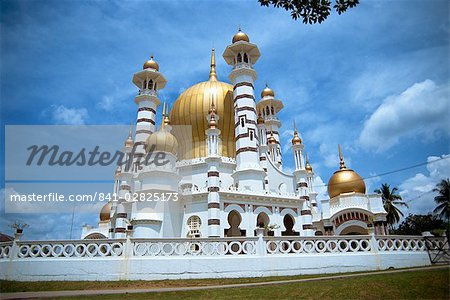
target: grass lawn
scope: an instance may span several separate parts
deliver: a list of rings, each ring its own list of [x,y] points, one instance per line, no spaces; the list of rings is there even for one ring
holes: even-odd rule
[[[321,281],[242,288],[232,288],[197,291],[154,293],[119,295],[106,295],[82,298],[87,299],[193,299],[307,299],[420,299],[449,299],[449,269],[439,269],[437,270],[422,270],[392,274],[376,274],[362,277]]]
[[[284,284],[253,287],[216,289],[212,290],[192,291],[119,295],[107,295],[84,297],[90,299],[120,299],[124,298],[133,299],[186,299],[190,298],[203,299],[245,299],[256,298],[266,299],[270,298],[274,299],[287,298],[314,299],[395,299],[449,299],[449,268],[444,269],[422,270],[392,274],[376,274],[354,278],[335,279],[322,281]],[[319,277],[317,274],[309,276],[291,276],[258,278],[224,279],[181,280],[161,281],[129,281],[107,282],[22,282],[0,281],[0,292],[36,291],[67,290],[139,288],[175,287],[188,286],[213,285],[241,283]]]

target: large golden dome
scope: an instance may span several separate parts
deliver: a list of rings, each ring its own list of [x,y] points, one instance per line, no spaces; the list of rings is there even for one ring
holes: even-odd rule
[[[334,172],[328,183],[328,193],[331,199],[332,198],[344,193],[350,193],[352,192],[365,194],[366,188],[364,181],[361,176],[354,171],[346,168],[340,147],[339,145],[340,169]]]
[[[207,116],[213,100],[218,118],[217,126],[221,131],[220,137],[219,154],[228,157],[235,157],[234,120],[233,97],[233,88],[230,84],[218,81],[215,69],[215,65],[214,48],[212,51],[210,77],[208,81],[199,83],[185,90],[178,98],[173,105],[170,115],[171,123],[173,126],[173,132],[177,139],[180,146],[178,157],[180,159],[189,159],[203,157],[207,156],[206,141],[205,143],[206,136],[205,131],[208,127]],[[186,129],[175,125],[188,125],[192,126],[188,133]]]

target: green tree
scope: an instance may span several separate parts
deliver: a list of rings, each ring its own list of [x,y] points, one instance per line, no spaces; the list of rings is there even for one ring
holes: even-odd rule
[[[399,222],[401,215],[403,218],[403,214],[397,206],[402,206],[409,207],[406,203],[402,201],[402,197],[397,193],[398,189],[395,187],[391,189],[389,184],[386,183],[381,185],[381,188],[373,191],[376,193],[381,194],[384,208],[386,210],[387,214],[386,218],[391,230],[393,229],[394,224]]]
[[[437,187],[433,189],[434,192],[438,192],[438,196],[434,198],[436,203],[438,204],[436,208],[434,209],[434,213],[440,217],[441,219],[449,221],[450,215],[450,182],[449,178],[441,180],[436,186]]]
[[[355,7],[359,4],[359,0],[258,0],[261,6],[269,7],[269,5],[278,8],[282,8],[291,13],[291,17],[295,20],[301,18],[305,24],[309,23],[310,24],[321,23],[326,20],[330,13],[332,8],[332,2],[335,3],[333,7],[339,15],[351,8]]]
[[[393,230],[393,234],[410,235],[421,235],[425,231],[429,231],[436,235],[441,235],[445,229],[446,225],[444,221],[439,219],[434,215],[430,214],[426,215],[410,215],[399,225],[397,229]]]

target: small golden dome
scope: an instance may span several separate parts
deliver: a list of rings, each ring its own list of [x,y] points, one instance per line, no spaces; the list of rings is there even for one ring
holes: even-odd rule
[[[298,145],[302,143],[302,141],[300,137],[298,135],[297,131],[294,131],[294,136],[292,140],[292,145]]]
[[[130,129],[127,139],[124,144],[125,146],[125,147],[129,148],[133,147],[132,131],[132,130],[131,126]]]
[[[313,171],[313,169],[309,162],[308,155],[306,152],[306,161],[305,168],[308,173],[312,173]]]
[[[232,41],[232,43],[237,43],[235,42],[242,41],[249,42],[249,38],[248,35],[241,31],[241,29],[239,28],[237,33],[233,36]]]
[[[332,198],[344,193],[349,193],[353,192],[358,193],[365,194],[366,188],[364,181],[361,176],[354,171],[346,168],[342,154],[340,146],[339,147],[340,165],[340,169],[335,172],[331,177],[328,183],[328,193],[331,199]]]
[[[103,222],[110,221],[111,206],[112,206],[110,202],[107,202],[102,208],[99,215],[100,221]]]
[[[149,68],[153,69],[157,71],[159,71],[159,66],[157,62],[155,61],[154,60],[152,55],[149,61],[148,59],[144,64],[143,67],[144,71],[145,69],[149,69]]]
[[[264,119],[261,115],[260,113],[257,119],[257,124],[264,124],[265,120],[264,122]]]
[[[267,96],[275,97],[274,91],[268,87],[267,83],[266,86],[262,92],[261,93],[261,98],[263,98]]]
[[[276,144],[276,138],[275,140],[274,136],[272,132],[268,140],[268,143],[274,145],[272,144]]]
[[[164,124],[157,132],[152,134],[147,138],[146,143],[146,151],[148,152],[151,150],[155,152],[162,152],[171,153],[176,156],[178,148],[178,143],[174,135],[164,129]]]

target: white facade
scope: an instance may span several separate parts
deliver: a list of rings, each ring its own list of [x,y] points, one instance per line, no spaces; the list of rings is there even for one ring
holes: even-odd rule
[[[298,135],[296,127],[292,145],[295,167],[293,174],[284,173],[279,130],[282,124],[276,114],[283,109],[283,102],[276,98],[274,91],[267,87],[262,91],[260,100],[256,100],[254,86],[257,75],[253,67],[260,56],[258,47],[250,42],[247,35],[239,31],[224,52],[224,59],[232,68],[229,78],[233,86],[232,95],[234,111],[229,112],[234,120],[235,155],[223,156],[220,149],[225,146],[220,128],[222,120],[216,112],[214,91],[204,100],[210,109],[198,123],[206,122],[208,126],[204,133],[193,133],[205,143],[207,150],[206,155],[180,161],[176,138],[171,134],[172,129],[169,118],[164,106],[161,129],[156,129],[156,110],[159,105],[158,90],[163,88],[166,82],[153,58],[145,63],[144,69],[134,75],[133,82],[139,89],[135,102],[138,106],[137,118],[134,138],[130,135],[125,144],[124,151],[133,157],[133,165],[128,169],[121,167],[116,171],[114,192],[119,196],[104,208],[98,228],[83,227],[82,238],[124,238],[128,231],[135,238],[164,238],[254,236],[257,228],[265,228],[265,234],[272,236],[304,236],[346,234],[367,234],[369,228],[374,226],[376,234],[386,234],[385,213],[380,195],[368,195],[360,188],[353,189],[352,184],[344,183],[345,189],[331,199],[321,200],[318,206],[314,184],[314,173],[304,153],[305,147]],[[148,165],[140,166],[136,163],[152,146],[167,156],[171,162],[163,166]],[[178,201],[158,201],[134,202],[129,200],[149,193],[176,194]],[[210,80],[217,82],[214,52],[211,61]],[[223,103],[216,103],[218,110]],[[356,174],[353,170],[344,170]]]

